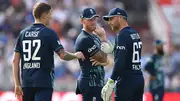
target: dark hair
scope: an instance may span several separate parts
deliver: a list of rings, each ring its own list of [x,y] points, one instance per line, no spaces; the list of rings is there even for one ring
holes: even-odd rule
[[[43,13],[47,13],[51,10],[51,6],[49,4],[42,2],[35,4],[33,8],[33,16],[37,19],[39,19],[42,15]]]

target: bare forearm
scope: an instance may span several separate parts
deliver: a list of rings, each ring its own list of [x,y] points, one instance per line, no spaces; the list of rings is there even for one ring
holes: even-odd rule
[[[71,53],[64,50],[60,50],[57,54],[61,57],[60,58],[67,61],[72,60],[77,58],[75,54],[76,53]]]
[[[109,64],[109,60],[107,58],[107,61],[103,63],[100,64],[103,66],[107,66]]]
[[[100,51],[93,56],[92,57],[92,58],[101,63],[103,63],[107,62],[107,54],[100,50]]]
[[[66,61],[72,60],[77,58],[75,55],[75,53],[72,53],[65,51],[63,60],[68,60]]]
[[[13,63],[13,67],[12,65],[13,71],[13,75],[15,86],[20,86],[19,73],[19,65],[16,65],[16,63]]]
[[[20,53],[16,52],[14,52],[13,60],[12,67],[13,71],[13,75],[15,86],[20,86],[19,73],[19,69],[20,57]]]

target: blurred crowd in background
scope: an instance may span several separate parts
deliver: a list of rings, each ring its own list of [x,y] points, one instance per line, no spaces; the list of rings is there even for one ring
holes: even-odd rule
[[[74,52],[74,43],[78,34],[81,30],[82,26],[80,23],[80,18],[79,18],[81,10],[87,7],[92,7],[96,9],[98,13],[101,17],[98,20],[98,24],[103,27],[106,31],[108,40],[109,39],[113,44],[116,33],[113,33],[109,27],[101,18],[104,14],[105,15],[111,8],[118,7],[125,9],[128,13],[128,21],[130,25],[138,31],[141,37],[143,43],[142,62],[142,68],[146,61],[154,52],[154,48],[152,42],[156,39],[153,35],[152,31],[150,30],[148,18],[149,0],[0,0],[0,90],[13,90],[12,64],[12,59],[14,47],[15,42],[18,35],[21,30],[34,22],[32,14],[32,9],[34,4],[38,1],[47,2],[52,5],[53,9],[52,17],[52,21],[50,22],[49,27],[56,31],[59,37],[62,44],[67,51]],[[55,86],[54,84],[55,91],[73,91],[76,86],[76,81],[80,72],[80,68],[77,60],[73,60],[67,62],[60,59],[55,54]],[[180,45],[176,44],[172,44],[172,51],[166,55],[166,60],[164,70],[166,74],[165,83],[166,87],[166,91],[180,92]],[[113,63],[105,67],[106,73],[106,80],[110,76],[113,65]],[[145,77],[146,85],[145,91],[147,91],[148,80],[148,76],[146,72],[144,72]],[[112,59],[114,57],[108,56]]]

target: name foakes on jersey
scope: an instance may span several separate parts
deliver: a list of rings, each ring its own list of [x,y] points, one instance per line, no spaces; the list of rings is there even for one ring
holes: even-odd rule
[[[25,37],[38,37],[39,31],[26,31],[25,33]]]
[[[139,39],[140,39],[140,37],[138,33],[135,33],[130,35],[132,40]]]
[[[38,68],[36,69],[40,68],[40,63],[38,62],[35,62],[31,63],[24,63],[23,68],[24,69],[29,69]]]

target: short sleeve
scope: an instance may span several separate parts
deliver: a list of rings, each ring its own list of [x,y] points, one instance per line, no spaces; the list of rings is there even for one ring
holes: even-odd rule
[[[80,43],[77,43],[79,47],[75,47],[80,50],[81,50],[90,57],[91,57],[97,53],[99,50],[100,52],[100,48],[95,44],[94,40],[87,37],[87,38],[80,39],[82,40],[78,42]]]
[[[21,50],[21,44],[20,35],[19,35],[16,40],[16,42],[14,50],[16,52],[20,52]]]
[[[51,31],[51,35],[50,33],[51,37],[50,36],[51,46],[53,50],[53,51],[57,52],[61,50],[59,49],[63,49],[63,47],[57,35],[54,31]]]

